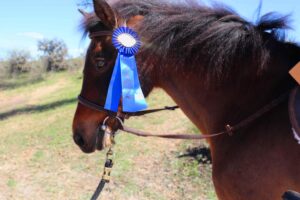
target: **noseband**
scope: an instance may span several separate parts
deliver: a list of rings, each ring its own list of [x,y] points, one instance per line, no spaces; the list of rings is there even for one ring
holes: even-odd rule
[[[175,110],[179,108],[179,106],[166,106],[162,108],[145,110],[144,111],[130,112],[125,112],[121,111],[115,112],[105,109],[104,106],[98,104],[91,101],[87,99],[81,95],[79,95],[78,98],[78,102],[83,105],[87,107],[96,111],[102,112],[106,112],[110,117],[118,117],[123,119],[127,119],[131,117],[142,116],[148,114],[162,111],[167,110]]]
[[[104,106],[99,105],[87,99],[81,95],[79,95],[78,98],[78,102],[83,105],[91,109],[101,112],[107,112],[109,116],[114,116],[118,115],[116,113],[111,111],[104,108]]]

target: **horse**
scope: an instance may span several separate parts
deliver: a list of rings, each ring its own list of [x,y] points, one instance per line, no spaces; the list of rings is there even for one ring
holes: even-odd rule
[[[94,13],[84,13],[83,26],[86,34],[91,35],[91,42],[87,52],[83,75],[83,82],[80,96],[99,106],[104,105],[117,52],[112,43],[111,32],[117,27],[126,25],[137,32],[142,41],[141,49],[136,56],[139,76],[143,93],[147,97],[154,88],[162,88],[179,106],[185,114],[205,136],[224,130],[224,126],[237,124],[294,87],[296,83],[287,73],[300,59],[300,48],[296,43],[290,42],[284,37],[284,31],[289,28],[289,16],[283,16],[276,13],[269,13],[259,18],[257,23],[248,22],[228,7],[222,5],[208,6],[191,1],[173,3],[155,0],[125,0],[114,2],[111,6],[105,0],[93,0]],[[210,146],[212,157],[212,177],[216,193],[219,200],[271,200],[278,199],[287,190],[300,191],[300,147],[293,135],[288,114],[288,101],[286,97],[283,101],[249,124],[225,134],[207,139]],[[73,139],[83,152],[90,153],[105,148],[101,143],[105,133],[98,127],[109,114],[106,110],[98,111],[78,102],[73,124]]]

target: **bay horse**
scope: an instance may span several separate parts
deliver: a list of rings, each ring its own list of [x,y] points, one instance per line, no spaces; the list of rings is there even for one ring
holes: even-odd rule
[[[82,88],[80,95],[91,102],[101,106],[105,103],[106,95],[114,64],[118,51],[113,47],[110,34],[96,34],[100,33],[110,33],[117,27],[125,25],[135,30],[142,39],[142,47],[136,56],[140,81],[144,95],[148,96],[154,87],[162,88],[180,107],[185,114],[199,129],[202,133],[207,135],[224,130],[225,124],[236,124],[252,114],[296,85],[287,72],[300,60],[300,47],[296,44],[285,40],[283,32],[288,27],[288,17],[272,13],[267,14],[261,17],[258,23],[252,23],[244,19],[230,9],[224,6],[207,6],[198,4],[192,1],[177,3],[154,0],[121,0],[110,5],[103,0],[94,0],[94,14],[85,14],[84,21],[84,28],[86,33],[91,35],[91,42],[87,51]],[[213,181],[217,195],[220,200],[277,200],[287,189],[300,191],[300,147],[294,139],[288,114],[288,100],[286,100],[250,124],[234,131],[232,135],[222,135],[208,139],[212,155]],[[103,131],[99,130],[99,126],[108,115],[105,111],[99,112],[79,103],[73,120],[73,139],[83,152],[88,153],[103,149],[103,145],[95,141],[103,140]]]

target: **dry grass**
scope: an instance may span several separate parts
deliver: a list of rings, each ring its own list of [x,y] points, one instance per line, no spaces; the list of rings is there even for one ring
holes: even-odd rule
[[[0,90],[0,142],[0,199],[16,199],[20,200],[41,199],[47,200],[60,199],[89,199],[97,185],[102,172],[105,152],[98,152],[91,155],[83,154],[72,141],[71,134],[71,124],[76,105],[76,96],[80,90],[81,76],[78,72],[71,74],[63,73],[49,75],[44,81],[40,81],[24,86],[22,84],[12,88],[7,88]],[[120,134],[117,138],[115,164],[112,174],[112,181],[106,188],[101,199],[128,200],[175,200],[179,199],[192,200],[216,200],[211,181],[211,165],[200,165],[192,158],[177,158],[189,146],[198,146],[198,143],[148,138],[137,138],[130,135]],[[143,129],[162,132],[168,130],[179,132],[188,132],[195,129],[180,111],[155,114],[138,118],[133,118],[128,121],[128,125]],[[150,107],[158,107],[165,105],[172,105],[173,103],[162,91],[158,90],[149,99]]]

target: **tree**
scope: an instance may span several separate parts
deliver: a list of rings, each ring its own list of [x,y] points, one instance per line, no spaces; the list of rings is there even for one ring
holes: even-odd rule
[[[44,53],[43,57],[45,61],[45,67],[47,71],[56,71],[65,70],[66,68],[65,59],[67,55],[68,52],[66,44],[62,40],[54,39],[50,40],[48,39],[45,39],[38,41],[38,50]]]
[[[27,72],[31,69],[30,68],[28,65],[28,61],[31,57],[30,52],[22,50],[14,50],[10,52],[8,58],[8,72],[10,75],[15,74],[17,74]]]

